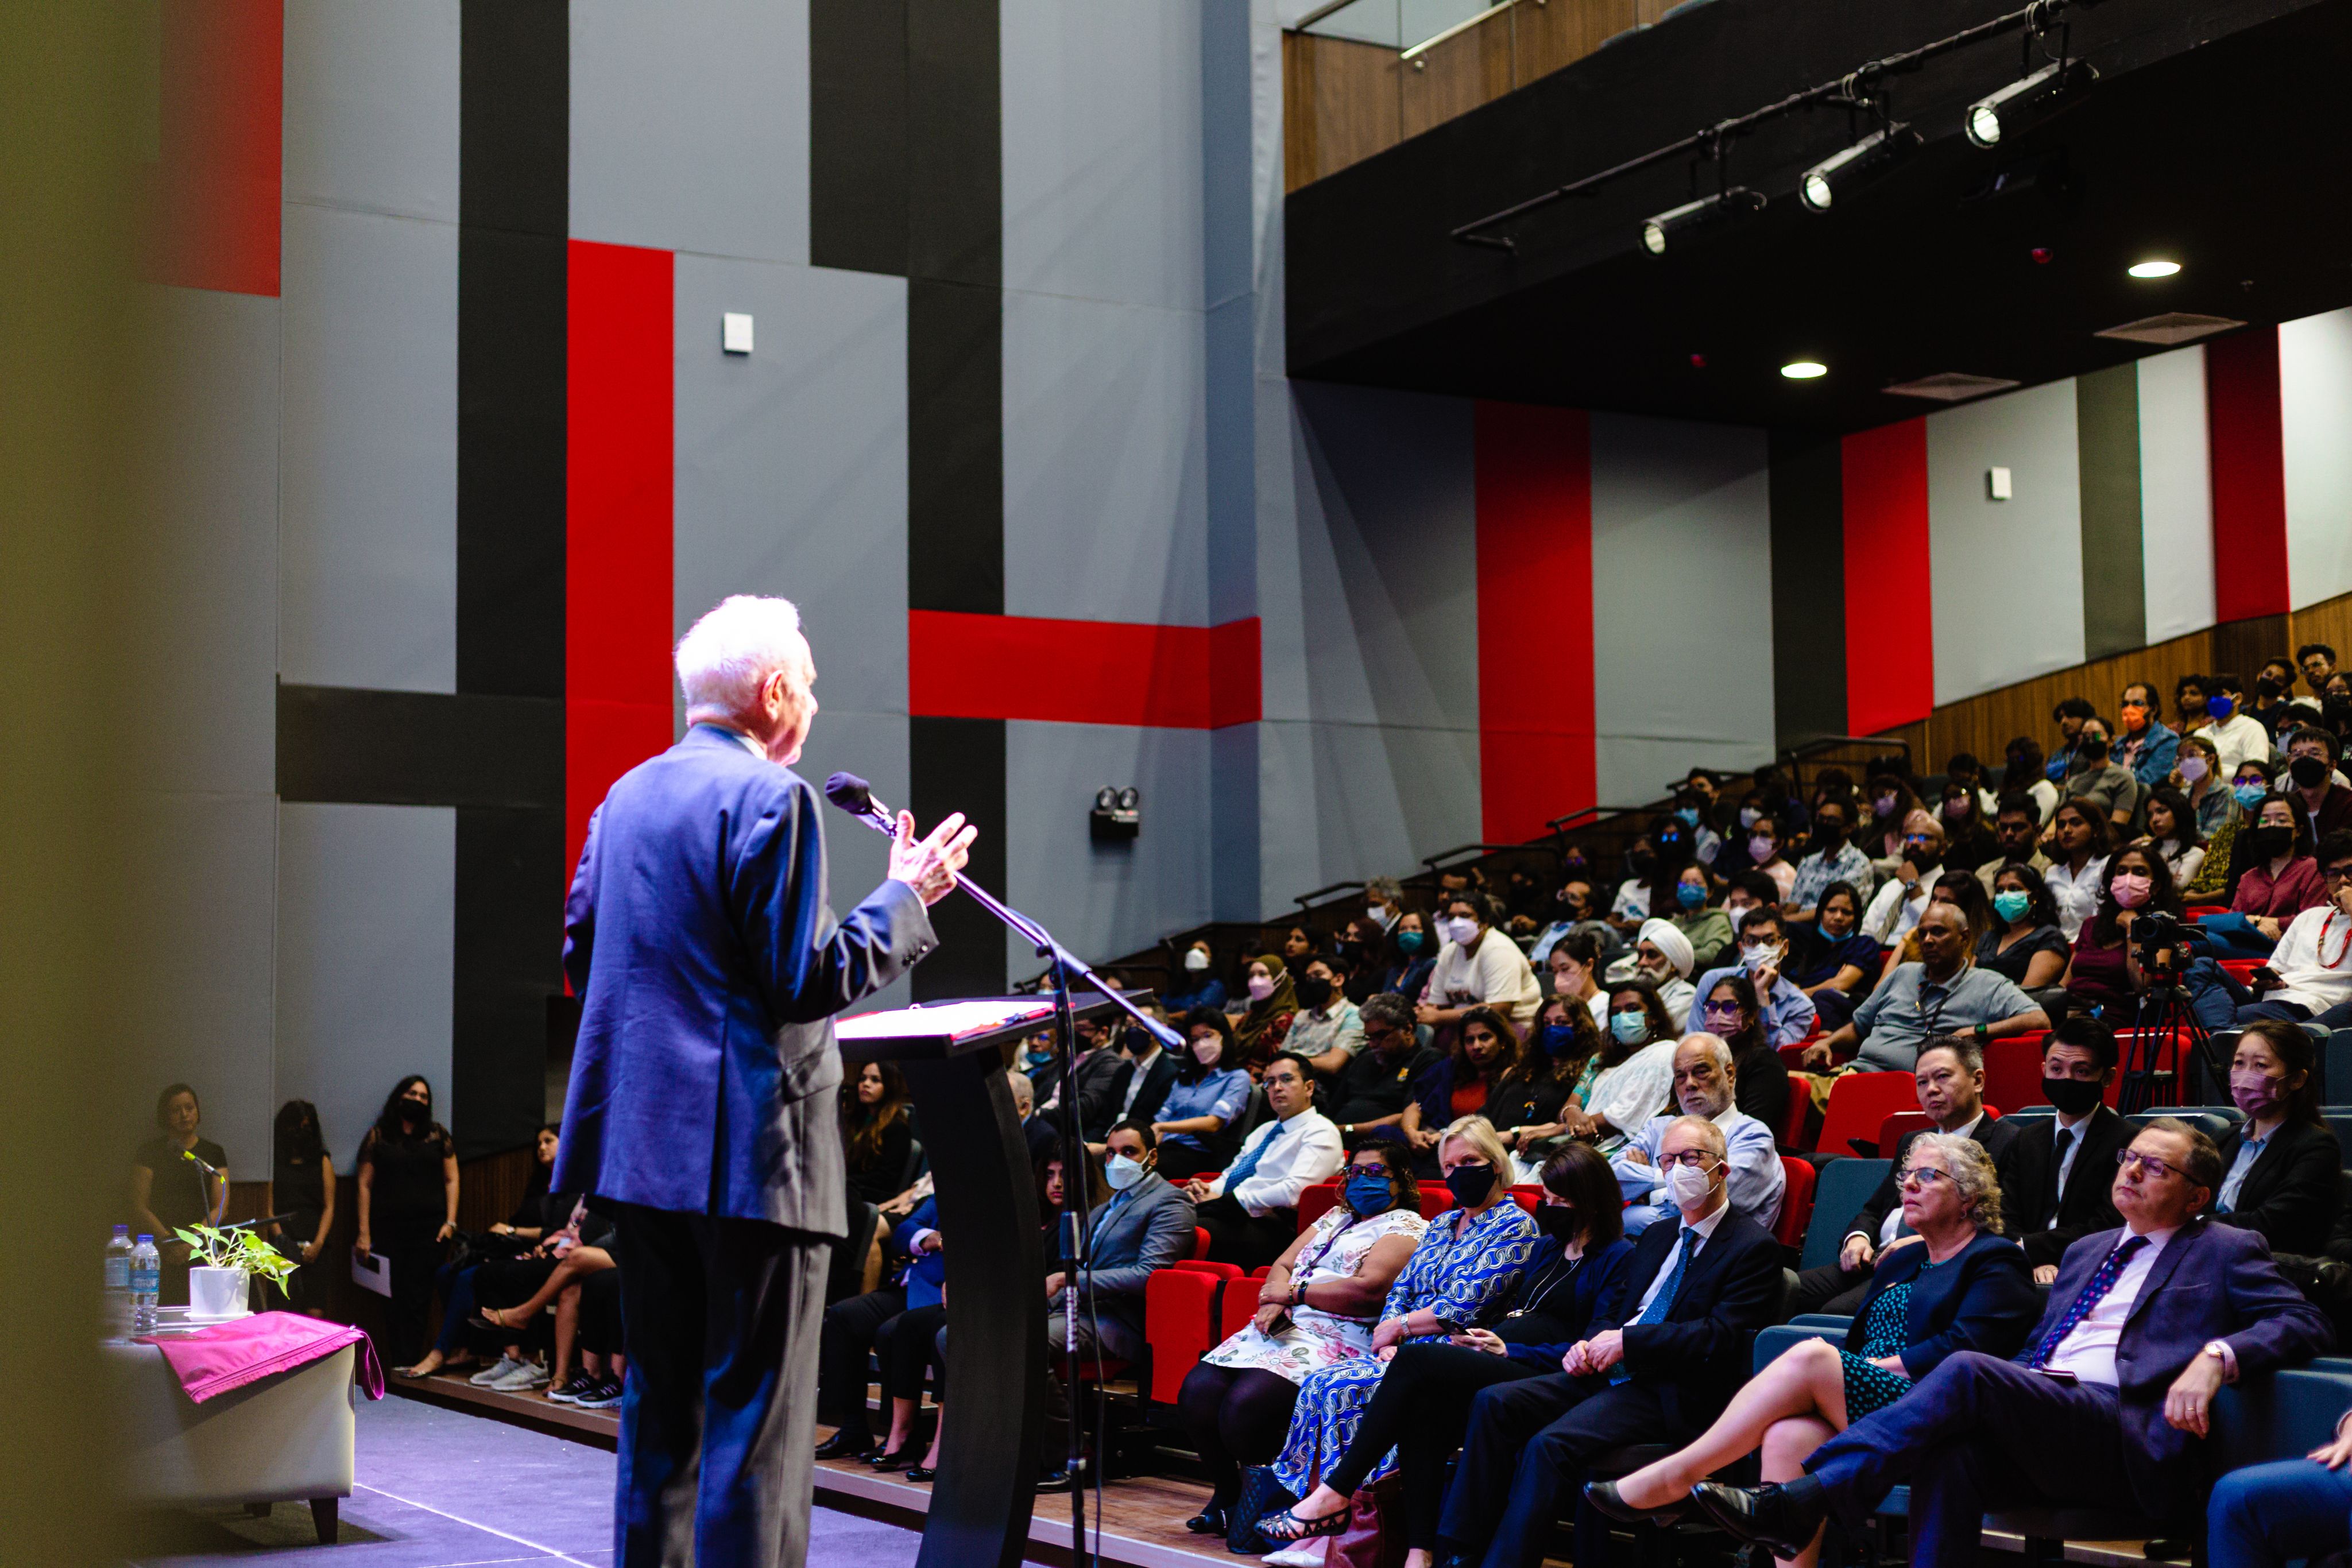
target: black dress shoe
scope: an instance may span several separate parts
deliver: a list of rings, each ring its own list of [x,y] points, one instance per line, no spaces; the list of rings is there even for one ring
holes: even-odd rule
[[[904,1479],[909,1482],[925,1483],[934,1479],[938,1472],[936,1468],[916,1465],[904,1471]]]
[[[1053,1469],[1040,1473],[1035,1483],[1035,1490],[1042,1492],[1064,1492],[1068,1490],[1071,1485],[1071,1473],[1066,1463],[1057,1463]]]
[[[871,1437],[856,1437],[845,1432],[837,1431],[834,1436],[818,1444],[814,1450],[814,1458],[819,1460],[866,1458],[875,1450]]]
[[[1624,1522],[1669,1526],[1678,1521],[1684,1513],[1684,1503],[1676,1502],[1656,1508],[1640,1508],[1624,1501],[1614,1480],[1590,1482],[1584,1490],[1584,1497],[1601,1512]]]
[[[910,1445],[899,1449],[877,1453],[869,1457],[867,1462],[878,1473],[891,1473],[911,1468],[920,1458],[920,1450]]]
[[[1709,1519],[1735,1538],[1765,1545],[1781,1558],[1793,1557],[1803,1552],[1828,1517],[1826,1492],[1818,1479],[1807,1477],[1785,1483],[1769,1483],[1753,1489],[1703,1482],[1693,1488],[1690,1498]]]
[[[1213,1500],[1202,1511],[1184,1521],[1187,1531],[1198,1534],[1222,1536],[1229,1533],[1231,1523],[1230,1509]]]

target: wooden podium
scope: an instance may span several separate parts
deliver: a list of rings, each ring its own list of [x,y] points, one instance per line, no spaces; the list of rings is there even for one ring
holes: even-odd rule
[[[918,1568],[1017,1567],[1026,1555],[1045,1411],[1046,1260],[1028,1147],[1006,1082],[1004,1045],[1055,1024],[1055,998],[1047,996],[940,1002],[840,1019],[835,1029],[841,1054],[852,1070],[867,1061],[893,1061],[907,1076],[935,1184],[950,1308],[950,1354],[939,1471],[931,1494]],[[1101,1019],[1118,1015],[1118,1005],[1098,997],[1082,1004],[1073,998],[1076,1019]],[[1083,1191],[1083,1181],[1072,1172],[1067,1190]]]

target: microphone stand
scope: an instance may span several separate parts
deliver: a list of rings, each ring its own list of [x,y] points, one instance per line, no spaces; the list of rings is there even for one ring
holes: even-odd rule
[[[1144,1013],[1118,989],[1062,946],[1038,923],[1008,906],[959,873],[955,884],[1031,946],[1047,964],[1065,1073],[1059,1088],[1058,1117],[1064,1176],[1063,1250],[1064,1261],[1065,1366],[1070,1387],[1066,1469],[1072,1502],[1070,1558],[1073,1568],[1086,1568],[1097,1560],[1086,1544],[1083,1396],[1077,1385],[1080,1280],[1089,1246],[1083,1177],[1088,1168],[1077,1110],[1076,1045],[1072,982],[1080,979],[1171,1051],[1184,1048],[1177,1032]],[[896,840],[898,829],[894,816],[867,792],[863,807],[834,801],[869,827]]]

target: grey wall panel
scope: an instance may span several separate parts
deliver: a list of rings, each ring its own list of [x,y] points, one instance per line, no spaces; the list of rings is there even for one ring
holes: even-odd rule
[[[276,1100],[305,1098],[317,1104],[337,1169],[351,1171],[361,1138],[395,1081],[414,1071],[434,1083],[438,1120],[450,1124],[456,813],[447,808],[289,803],[278,808]]]
[[[282,553],[280,670],[290,682],[449,693],[456,686],[457,227],[444,224],[289,204],[283,223],[284,391],[281,468]]]
[[[1935,413],[1927,418],[1927,465],[1936,702],[1950,702],[2085,660],[2076,394],[2070,380]],[[2013,498],[1990,500],[1986,471],[1996,465],[2011,470]]]
[[[1000,7],[1004,287],[1065,296],[1196,310],[1202,304],[1202,110],[1201,21],[1197,4],[1104,6],[1083,0],[1024,0]]]
[[[1199,625],[1207,622],[1205,370],[1202,317],[1194,312],[1009,292],[1003,298],[1004,611],[1009,614]]]
[[[675,600],[679,631],[730,592],[779,593],[801,605],[820,672],[819,698],[829,710],[904,715],[906,708],[907,479],[906,283],[875,274],[682,256],[677,261]],[[754,314],[756,351],[748,357],[721,354],[719,320],[725,310]]]
[[[1652,800],[1665,777],[1695,764],[1750,768],[1771,758],[1776,742],[1772,645],[1769,475],[1767,435],[1762,430],[1597,413],[1591,415],[1596,784],[1603,802]]]
[[[795,770],[820,789],[832,771],[850,771],[866,779],[877,797],[894,810],[906,808],[910,797],[908,725],[905,716],[846,711],[828,706],[819,715]],[[827,804],[823,812],[828,866],[828,893],[836,916],[853,906],[881,883],[887,873],[888,841]],[[859,1011],[906,1005],[910,998],[909,983],[903,978],[856,1009]],[[818,649],[820,671],[839,667],[865,645],[839,646],[828,666],[823,647]],[[990,824],[987,831],[1002,831],[1001,825]]]
[[[1210,737],[1205,731],[1010,721],[1006,736],[1008,902],[1044,923],[1064,944],[1088,959],[1108,958],[1149,945],[1171,930],[1207,919],[1211,906]],[[1089,841],[1088,812],[1097,791],[1104,786],[1138,788],[1142,799],[1143,831],[1130,844],[1096,845]],[[1017,979],[1038,974],[1043,967],[1026,944],[1008,939],[1007,971]]]
[[[142,1061],[157,1076],[155,1082],[120,1085],[126,1134],[152,1137],[154,1094],[167,1082],[187,1082],[199,1091],[205,1133],[227,1150],[233,1179],[265,1179],[270,1158],[269,1128],[272,1111],[272,884],[276,806],[270,796],[156,793],[132,797],[123,841],[142,867],[141,899],[129,912],[118,972],[125,1026],[142,1042]]]
[[[287,0],[284,10],[283,193],[287,202],[328,205],[455,223],[458,217],[459,82],[459,0]]]
[[[160,548],[137,564],[140,613],[126,620],[137,643],[128,651],[131,664],[164,676],[169,698],[156,706],[146,739],[168,763],[173,789],[267,795],[274,789],[274,680],[277,665],[279,300],[210,290],[157,288],[148,296],[156,308],[156,428],[163,434],[163,472],[154,490],[160,515],[149,536]]]
[[[583,239],[805,264],[809,257],[809,22],[806,0],[670,0],[656,6],[638,0],[573,0],[571,9],[572,83],[571,234]]]
[[[1475,730],[1274,721],[1260,726],[1263,914],[1270,915],[1291,907],[1291,899],[1331,882],[1412,872],[1423,857],[1479,839],[1481,817]]]

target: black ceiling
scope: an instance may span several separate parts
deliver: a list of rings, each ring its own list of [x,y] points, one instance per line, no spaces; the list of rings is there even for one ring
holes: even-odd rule
[[[1803,212],[1793,194],[1800,172],[1846,142],[1846,115],[1834,110],[1791,116],[1739,144],[1732,174],[1770,198],[1763,213],[1654,258],[1638,246],[1641,219],[1689,198],[1691,173],[1675,162],[1519,220],[1514,255],[1449,240],[1454,226],[1846,70],[1870,57],[1915,46],[2011,8],[2015,0],[1717,0],[1293,194],[1286,204],[1289,371],[1295,376],[1509,400],[1762,424],[1855,430],[1938,407],[1878,389],[1947,371],[2042,382],[2158,351],[2091,336],[2096,329],[2175,309],[2271,323],[2352,303],[2352,143],[2341,122],[2352,70],[2352,0],[2113,0],[2073,10],[2074,47],[2104,73],[2082,105],[1986,152],[1958,133],[1963,106],[2020,73],[2016,36],[1961,50],[1894,83],[1894,113],[1928,139],[1904,166],[1828,216]],[[1999,198],[1982,195],[1995,172],[2053,169],[2065,175]],[[2138,282],[2125,267],[2153,255],[2183,264],[2173,279]],[[1790,382],[1778,367],[1798,358],[1826,363],[1826,378]]]

